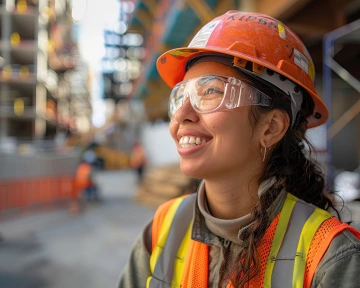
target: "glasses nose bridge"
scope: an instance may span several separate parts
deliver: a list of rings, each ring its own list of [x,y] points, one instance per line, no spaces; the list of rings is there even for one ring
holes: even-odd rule
[[[185,105],[187,99],[188,99],[190,103],[188,103],[192,106],[191,92],[190,91],[191,89],[187,86],[185,86],[184,93],[183,92],[183,97],[180,108]],[[189,85],[189,81],[188,83],[185,84]]]
[[[183,99],[182,104],[184,104],[187,98],[188,100],[188,97],[190,101],[191,99],[190,87],[187,85],[191,84],[189,82],[187,83],[186,84],[184,91],[184,95]]]
[[[193,106],[193,104],[191,98],[191,92],[188,90],[183,92],[183,98],[180,107],[175,111],[174,116],[175,117],[176,117],[178,122],[182,122],[186,119],[190,120],[193,122],[195,122],[198,116],[194,116],[198,114],[197,113]]]
[[[193,110],[191,98],[191,94],[188,92],[187,91],[184,95],[181,107],[178,107],[181,108],[183,107],[184,108],[183,106],[190,105]],[[188,101],[190,103],[187,103],[187,99]]]

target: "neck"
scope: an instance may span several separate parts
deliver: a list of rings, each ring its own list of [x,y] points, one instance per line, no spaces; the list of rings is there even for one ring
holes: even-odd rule
[[[216,180],[216,181],[205,179],[205,188],[207,201],[211,214],[215,217],[221,219],[234,219],[242,217],[250,213],[254,210],[255,206],[259,200],[258,192],[259,184],[259,177],[254,177],[250,178],[246,177],[238,177],[235,179],[220,181]]]

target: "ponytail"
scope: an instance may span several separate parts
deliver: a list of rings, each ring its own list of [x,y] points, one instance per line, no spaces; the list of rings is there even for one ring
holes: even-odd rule
[[[253,222],[242,235],[244,247],[237,257],[231,263],[230,268],[225,274],[223,280],[230,279],[235,287],[243,288],[248,281],[254,277],[259,272],[260,268],[259,258],[257,254],[256,249],[266,230],[269,225],[269,218],[266,211],[283,189],[301,199],[323,209],[328,210],[332,209],[339,215],[327,195],[329,191],[326,191],[324,176],[319,166],[312,158],[313,145],[307,140],[305,135],[307,123],[306,118],[313,112],[314,104],[312,100],[309,96],[305,95],[301,108],[294,122],[293,126],[289,128],[282,139],[274,148],[268,163],[260,180],[259,184],[269,178],[275,177],[277,181],[267,192],[262,194],[252,214]],[[259,82],[255,84],[265,93],[275,100],[271,108],[265,107],[253,106],[250,115],[250,121],[254,128],[259,120],[262,114],[272,109],[279,109],[284,111],[291,117],[291,111],[290,100],[287,95],[274,89],[270,89]]]

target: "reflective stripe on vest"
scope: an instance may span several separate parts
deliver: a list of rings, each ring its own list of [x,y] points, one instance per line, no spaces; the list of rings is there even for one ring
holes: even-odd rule
[[[305,273],[306,259],[310,244],[313,238],[315,233],[319,227],[324,221],[332,216],[331,214],[310,204],[300,200],[291,194],[287,194],[286,201],[281,212],[279,222],[276,229],[266,268],[264,280],[264,287],[289,287],[298,288],[303,287],[303,282]]]
[[[161,233],[152,253],[150,260],[150,268],[153,276],[147,279],[147,287],[152,288],[158,288],[179,287],[184,268],[186,254],[189,243],[193,214],[193,209],[195,201],[195,194],[193,194],[188,197],[176,199],[170,208],[161,226],[160,231],[164,231],[166,233]]]
[[[276,287],[274,288],[291,287],[298,288],[303,287],[307,253],[312,239],[315,233],[321,224],[333,215],[325,211],[303,201],[288,193],[285,202],[281,211],[279,221],[276,228],[266,267],[264,278],[264,287]],[[152,276],[148,278],[147,285],[148,288],[179,287],[185,267],[183,258],[186,256],[186,248],[191,240],[190,233],[192,226],[193,209],[195,198],[194,194],[186,198],[182,198],[176,199],[167,213],[159,231],[159,238],[150,257],[150,265]]]

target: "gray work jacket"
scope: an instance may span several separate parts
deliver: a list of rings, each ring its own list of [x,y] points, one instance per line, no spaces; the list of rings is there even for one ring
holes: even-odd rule
[[[337,235],[333,240],[318,267],[314,276],[312,283],[311,288],[320,287],[328,288],[333,287],[351,288],[360,287],[360,241],[350,232],[346,230]],[[206,227],[204,219],[196,202],[194,206],[194,222],[192,234],[193,239],[209,245],[209,287],[220,287],[220,270],[225,260],[225,251],[230,249],[230,254],[235,253],[240,248],[238,244],[233,243],[229,240],[221,238],[214,234]],[[151,251],[151,226],[152,222],[150,222],[136,240],[131,252],[129,260],[121,275],[118,288],[142,288],[146,287],[146,281],[150,274],[150,270],[149,263]],[[276,199],[272,206],[276,208],[271,211],[273,215],[269,215],[271,220],[279,213],[282,207],[284,194]]]

